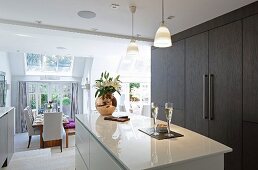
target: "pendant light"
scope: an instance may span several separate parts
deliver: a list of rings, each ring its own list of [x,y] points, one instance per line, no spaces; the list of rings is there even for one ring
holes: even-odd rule
[[[139,51],[138,47],[136,43],[136,40],[134,38],[134,14],[136,11],[136,6],[130,6],[130,10],[132,14],[132,37],[127,49],[127,56],[137,56],[139,55]]]
[[[156,33],[154,41],[154,46],[156,47],[163,48],[172,46],[171,35],[168,28],[165,26],[164,17],[164,0],[162,0],[162,21],[160,26]]]

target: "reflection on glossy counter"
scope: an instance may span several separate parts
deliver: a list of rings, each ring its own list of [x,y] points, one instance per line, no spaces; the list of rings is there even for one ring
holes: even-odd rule
[[[125,165],[130,169],[145,169],[173,164],[200,158],[208,157],[212,155],[227,153],[232,151],[232,149],[211,139],[186,129],[172,124],[171,130],[183,134],[185,137],[161,140],[157,140],[137,130],[141,128],[153,127],[153,120],[147,117],[126,113],[114,113],[113,116],[127,115],[130,117],[130,121],[123,123],[105,120],[103,116],[99,115],[97,112],[93,112],[88,115],[76,115],[77,119],[81,122],[96,139],[120,162]],[[158,123],[164,123],[166,122],[158,121]]]

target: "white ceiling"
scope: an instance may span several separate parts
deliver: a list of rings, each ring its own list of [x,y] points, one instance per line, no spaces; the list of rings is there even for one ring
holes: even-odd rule
[[[125,55],[127,46],[130,40],[125,39],[108,37],[91,35],[74,33],[61,31],[49,30],[42,29],[38,28],[32,28],[28,27],[3,24],[0,23],[0,51],[15,52],[30,52],[53,55],[52,54],[66,55],[70,54],[75,56],[88,57],[105,57],[116,56],[119,61],[121,56]],[[138,42],[140,50],[146,46],[146,45],[150,46],[150,43],[144,42]],[[29,37],[16,36],[17,34],[28,35]],[[58,47],[65,47],[66,49],[62,50],[55,48]],[[141,54],[145,51],[140,51]]]
[[[137,8],[135,16],[135,33],[148,38],[153,38],[161,19],[161,0],[79,0],[4,0],[0,0],[0,18],[4,19],[29,22],[32,23],[36,20],[42,21],[42,24],[88,30],[92,28],[96,28],[101,32],[125,35],[131,35],[131,15],[129,11],[129,4],[136,4]],[[231,11],[253,2],[257,0],[165,0],[165,16],[175,16],[175,18],[167,22],[167,24],[173,34],[180,32],[194,26]],[[81,18],[77,16],[77,12],[81,10],[88,10],[96,12],[96,18],[90,20]],[[118,3],[120,8],[114,10],[109,6],[113,3]]]
[[[161,0],[90,0],[0,0],[0,51],[16,52],[18,50],[21,52],[31,52],[53,54],[71,54],[76,56],[93,57],[104,57],[107,59],[112,55],[112,59],[119,60],[125,53],[129,40],[122,37],[131,34],[131,15],[129,11],[129,4],[136,4],[137,8],[135,16],[135,34],[139,34],[144,38],[153,39],[155,32],[159,26],[161,15]],[[189,28],[236,9],[255,1],[256,0],[165,0],[165,16],[173,15],[175,18],[171,20],[167,20],[167,24],[172,34],[180,32]],[[77,12],[81,10],[88,10],[96,12],[96,18],[88,20],[77,16]],[[102,36],[106,33],[112,37],[88,35],[86,31],[96,27]],[[138,42],[140,45],[140,50],[153,44],[150,42]],[[110,7],[111,3],[116,3],[120,4],[120,8],[115,10]],[[18,36],[15,34],[22,34],[29,35],[29,37],[24,37]],[[66,47],[66,50],[57,50],[56,47]],[[34,20],[41,20],[43,24],[36,24]],[[120,38],[113,38],[114,34],[120,35]],[[142,50],[143,55],[146,51]]]

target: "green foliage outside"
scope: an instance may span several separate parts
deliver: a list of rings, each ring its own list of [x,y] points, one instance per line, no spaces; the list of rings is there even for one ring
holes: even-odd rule
[[[130,93],[132,89],[135,88],[140,88],[140,83],[131,83],[129,84],[130,88]]]
[[[60,98],[58,94],[57,93],[53,93],[55,94],[52,94],[52,98],[51,98],[53,103],[58,103],[56,104],[60,105]]]
[[[48,102],[48,95],[46,94],[41,94],[41,103],[43,104]]]
[[[70,105],[71,101],[69,97],[64,97],[62,103],[64,106]]]
[[[130,100],[131,101],[138,101],[141,99],[137,98],[139,97],[133,96],[133,89],[136,88],[140,88],[140,83],[131,83],[129,84],[130,90],[129,88],[130,96],[129,94]]]
[[[30,105],[31,109],[36,109],[36,101],[35,100],[31,100]]]

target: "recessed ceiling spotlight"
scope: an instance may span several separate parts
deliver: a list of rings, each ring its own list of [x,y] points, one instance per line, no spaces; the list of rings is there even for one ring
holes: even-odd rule
[[[113,9],[117,9],[121,6],[119,4],[113,3],[111,5],[112,10]]]
[[[15,35],[23,37],[32,37],[32,36],[24,34],[15,34]]]
[[[167,19],[170,20],[176,17],[174,16],[168,16]]]
[[[66,48],[64,47],[56,47],[56,49],[62,50],[66,50]]]
[[[38,24],[42,24],[42,21],[38,20],[34,21]]]
[[[96,17],[96,13],[91,11],[80,11],[76,14],[79,14],[77,15],[83,18],[90,19],[91,19]]]

